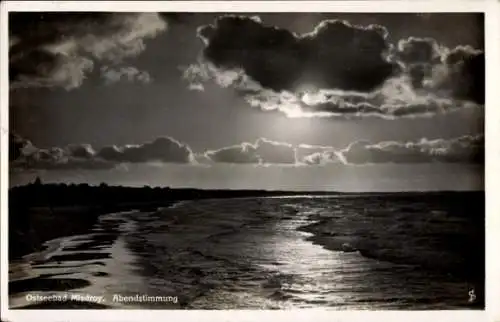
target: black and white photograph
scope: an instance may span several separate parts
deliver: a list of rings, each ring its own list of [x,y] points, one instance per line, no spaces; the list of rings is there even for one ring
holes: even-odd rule
[[[2,127],[2,135],[8,136],[8,172],[1,175],[8,176],[8,213],[2,213],[8,261],[8,311],[27,310],[265,310],[324,309],[336,311],[379,310],[454,310],[483,311],[485,307],[485,47],[485,15],[480,8],[477,12],[279,11],[140,11],[85,11],[8,11],[8,89],[8,128]]]

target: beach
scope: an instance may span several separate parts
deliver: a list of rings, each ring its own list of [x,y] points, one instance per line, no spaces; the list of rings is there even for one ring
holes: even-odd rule
[[[473,259],[465,246],[480,245],[479,222],[455,212],[441,202],[419,198],[346,196],[328,197],[291,197],[226,199],[187,201],[153,211],[129,211],[102,215],[88,234],[60,238],[51,242],[51,251],[24,256],[25,276],[16,271],[16,279],[11,279],[9,290],[11,307],[83,308],[87,307],[169,309],[273,309],[325,307],[336,310],[355,309],[450,309],[479,308],[485,303],[468,301],[471,288],[480,295],[482,272],[469,263]],[[41,295],[73,295],[102,297],[104,301],[29,302],[25,296],[34,292]],[[150,298],[170,298],[170,301],[113,301],[113,295]],[[453,234],[463,248],[454,247],[442,242]]]

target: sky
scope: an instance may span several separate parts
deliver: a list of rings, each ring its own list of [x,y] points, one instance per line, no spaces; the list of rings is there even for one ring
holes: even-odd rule
[[[483,190],[484,175],[484,23],[482,14],[419,13],[240,13],[23,13],[9,13],[9,61],[10,185],[25,184],[38,175],[45,181],[205,188],[364,191],[450,190]]]

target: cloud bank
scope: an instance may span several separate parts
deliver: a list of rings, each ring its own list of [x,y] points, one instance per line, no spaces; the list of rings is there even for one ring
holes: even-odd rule
[[[10,138],[10,148],[9,155],[11,168],[24,169],[67,170],[88,169],[111,169],[121,164],[134,163],[151,163],[155,162],[185,164],[194,163],[194,155],[190,148],[186,145],[170,137],[161,137],[149,142],[138,145],[114,146],[106,146],[96,151],[90,144],[72,144],[65,147],[39,148],[33,145],[31,141],[24,139],[17,135],[11,133]]]
[[[29,141],[11,133],[9,157],[13,168],[39,169],[109,169],[122,164],[134,163],[197,164],[230,164],[308,166],[319,166],[331,164],[357,165],[372,164],[460,163],[467,164],[484,164],[484,135],[467,135],[455,138],[429,140],[424,138],[414,142],[386,141],[375,143],[367,141],[356,141],[341,149],[329,146],[322,146],[303,144],[297,145],[261,138],[252,143],[246,142],[214,150],[209,150],[195,154],[189,146],[169,137],[162,137],[139,145],[107,146],[97,150],[88,144],[72,144],[65,147],[38,148]]]
[[[367,141],[356,141],[341,149],[329,146],[319,146],[303,144],[295,145],[261,138],[253,144],[246,142],[241,144],[208,151],[203,154],[204,158],[214,163],[286,165],[309,166],[333,164],[355,165],[374,164],[386,164],[449,163],[480,164],[484,163],[484,135],[467,135],[456,138],[428,140],[424,138],[414,142],[386,141],[375,143]]]
[[[434,162],[447,163],[484,163],[484,135],[477,135],[475,136],[466,136],[450,139],[440,139],[432,140],[422,139],[416,142],[405,142],[389,141],[372,144],[368,142],[359,141],[351,144],[346,148],[340,151],[348,164],[385,163],[430,163]]]
[[[232,88],[251,105],[266,111],[278,110],[290,117],[378,117],[388,119],[429,116],[441,113],[446,113],[464,108],[479,108],[484,104],[484,53],[469,46],[445,47],[433,39],[409,37],[394,44],[388,41],[388,29],[379,25],[358,26],[342,20],[327,20],[320,23],[309,33],[297,34],[285,29],[264,24],[258,17],[243,17],[230,15],[218,17],[212,24],[200,27],[197,33],[204,46],[199,61],[185,68],[184,77],[192,90],[203,90],[203,82],[212,81],[222,87]]]

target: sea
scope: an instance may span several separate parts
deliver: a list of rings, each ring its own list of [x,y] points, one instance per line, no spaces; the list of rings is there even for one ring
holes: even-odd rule
[[[183,309],[269,309],[324,308],[335,310],[437,310],[484,309],[484,192],[451,192],[447,193],[407,193],[316,196],[315,195],[182,201],[153,211],[138,210],[102,215],[89,234],[64,237],[48,241],[44,250],[9,263],[9,304],[12,309],[52,308]]]

